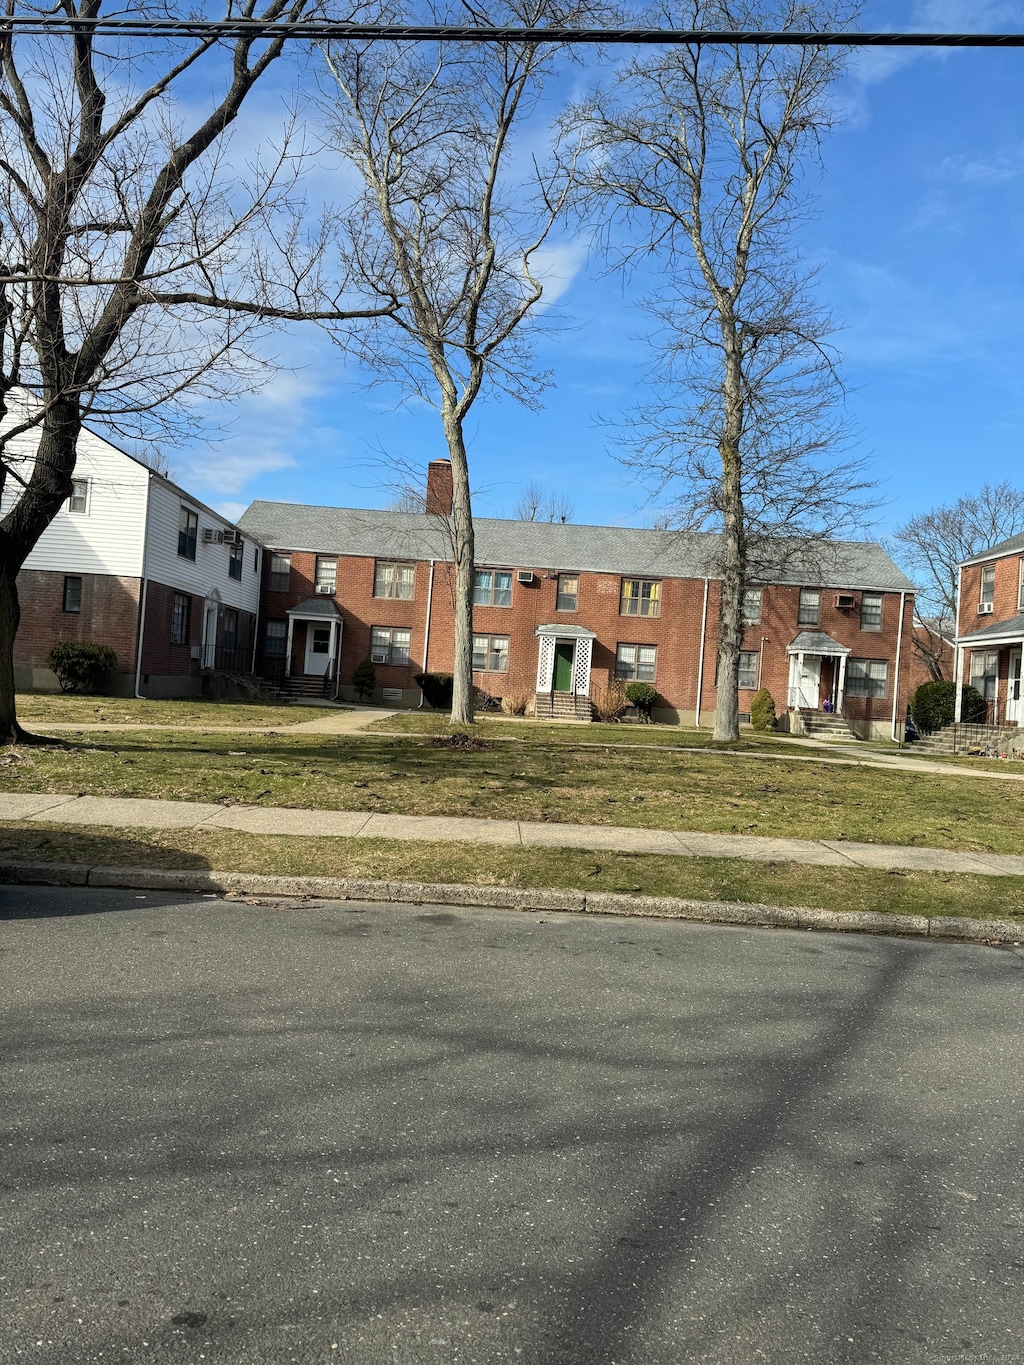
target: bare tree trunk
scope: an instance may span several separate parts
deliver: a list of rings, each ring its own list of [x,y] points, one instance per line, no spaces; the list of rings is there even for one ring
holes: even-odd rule
[[[465,448],[461,419],[446,403],[443,415],[444,429],[451,459],[453,484],[452,523],[452,547],[455,566],[453,688],[451,721],[460,724],[473,724],[472,651],[475,540],[472,514],[467,452]]]
[[[713,739],[723,741],[736,741],[739,737],[738,702],[738,667],[742,633],[742,599],[746,570],[746,552],[740,443],[743,419],[743,387],[742,360],[734,324],[727,322],[722,325],[725,343],[724,422],[719,447],[722,468],[721,493],[723,537],[716,707]]]

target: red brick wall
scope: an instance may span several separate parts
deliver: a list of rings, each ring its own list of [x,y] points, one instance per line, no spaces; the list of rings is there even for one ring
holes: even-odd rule
[[[82,574],[81,612],[68,614],[63,611],[64,575],[50,571],[22,570],[17,579],[21,610],[21,622],[15,644],[15,665],[31,668],[46,668],[46,657],[51,645],[60,640],[88,641],[107,644],[118,654],[117,673],[132,674],[135,668],[140,583],[137,578]]]
[[[171,642],[173,600],[177,589],[150,580],[147,591],[145,628],[143,640],[142,675],[178,676],[199,674],[200,661],[191,657],[191,646],[201,644],[205,603],[204,596],[191,594],[189,644],[177,646]],[[250,665],[255,619],[251,613],[239,610],[236,649],[239,671],[247,671]],[[219,607],[217,633],[218,665],[231,666],[221,655],[221,649],[225,607]]]
[[[620,616],[620,574],[581,573],[577,613],[556,613],[557,580],[540,568],[521,564],[515,569],[533,569],[534,583],[520,585],[513,570],[512,607],[476,607],[473,626],[477,632],[510,637],[508,674],[476,673],[476,684],[495,695],[535,691],[538,652],[537,625],[561,622],[588,627],[597,633],[593,657],[592,688],[600,691],[613,671],[617,643],[653,644],[658,650],[655,685],[666,706],[684,714],[696,708],[704,582],[698,579],[663,579],[660,615],[656,618]],[[369,655],[371,626],[403,626],[412,630],[410,667],[377,667],[377,687],[414,688],[413,676],[422,671],[430,568],[426,562],[417,563],[412,601],[373,598],[374,560],[344,556],[339,559],[336,601],[344,620],[340,679],[347,684],[355,667]],[[853,610],[836,607],[836,590],[822,589],[819,629],[851,648],[854,658],[888,659],[890,667],[889,695],[868,705],[850,699],[853,709],[883,720],[891,716],[900,593],[884,594],[882,631],[872,632],[860,629],[859,593]],[[762,652],[761,684],[771,690],[779,714],[786,712],[790,661],[785,649],[802,628],[797,625],[799,588],[766,586],[762,591],[762,621],[747,628],[743,648]],[[449,672],[452,666],[454,629],[449,565],[435,566],[427,671]],[[297,552],[291,555],[292,569],[287,593],[265,592],[265,619],[286,620],[287,610],[313,595],[316,556]],[[702,717],[709,722],[714,708],[719,586],[709,584]],[[909,697],[913,595],[905,598],[899,715]],[[304,627],[295,623],[292,667],[300,673],[303,667]],[[741,711],[748,711],[753,692],[743,692],[740,698]]]
[[[966,635],[990,625],[1017,615],[1019,611],[1020,566],[1024,555],[1018,550],[999,559],[965,567],[962,572],[960,601],[959,634]],[[993,564],[996,570],[992,614],[980,615],[977,610],[980,599],[982,569]]]

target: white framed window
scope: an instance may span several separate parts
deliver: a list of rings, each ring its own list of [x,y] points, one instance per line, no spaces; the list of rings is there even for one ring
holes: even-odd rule
[[[290,584],[291,561],[289,555],[284,555],[272,552],[270,560],[268,584],[268,590],[276,592],[287,592]]]
[[[883,623],[883,594],[863,593],[861,598],[860,629],[864,631],[881,632]]]
[[[482,606],[512,607],[512,571],[484,569],[475,571],[475,582],[473,600],[475,606]]]
[[[494,635],[473,635],[473,657],[472,666],[474,672],[488,672],[507,673],[509,660],[509,637]]]
[[[557,581],[556,612],[576,612],[578,608],[579,574],[559,574]]]
[[[286,653],[288,628],[287,621],[279,620],[267,620],[265,627],[265,633],[264,654],[269,657],[283,657]]]
[[[993,701],[997,698],[999,656],[997,651],[973,653],[971,658],[970,681],[985,701]]]
[[[881,660],[853,659],[848,660],[845,691],[848,696],[857,697],[885,698],[887,694],[889,665],[887,661]]]
[[[413,600],[414,591],[415,565],[411,563],[377,560],[375,565],[373,597],[405,600]]]
[[[983,606],[991,607],[994,601],[995,577],[995,565],[986,565],[981,570],[979,603]]]
[[[191,614],[192,600],[190,595],[176,592],[173,595],[171,629],[171,643],[177,645],[188,645],[190,641]]]
[[[242,576],[244,553],[244,546],[241,542],[230,545],[229,552],[229,561],[228,565],[229,577],[241,582]]]
[[[799,596],[798,616],[797,621],[798,625],[807,626],[817,626],[820,621],[820,605],[821,595],[820,590],[801,589]]]
[[[749,588],[744,590],[742,606],[742,621],[747,624],[760,623],[762,615],[762,588]]]
[[[394,666],[405,666],[409,664],[411,643],[411,629],[394,627],[375,627],[371,627],[371,661],[375,664],[384,664]]]
[[[615,677],[629,681],[655,682],[656,672],[657,646],[626,643],[618,643],[616,651]]]
[[[177,552],[179,556],[194,561],[196,557],[196,550],[198,534],[198,513],[182,504],[179,511],[178,545]]]
[[[317,594],[333,595],[336,591],[337,575],[337,558],[318,556],[316,560],[315,585]]]
[[[88,510],[89,486],[89,479],[72,479],[72,489],[68,504],[68,511],[77,514],[87,514]]]
[[[655,580],[622,578],[621,582],[620,597],[620,615],[627,616],[656,617],[660,615],[661,581]]]
[[[738,689],[743,690],[753,690],[757,688],[758,680],[758,668],[759,656],[757,651],[742,651],[739,655],[738,680]]]

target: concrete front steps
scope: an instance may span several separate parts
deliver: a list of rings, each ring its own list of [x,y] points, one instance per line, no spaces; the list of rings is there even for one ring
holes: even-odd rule
[[[913,741],[912,747],[914,754],[966,754],[973,748],[989,747],[1003,751],[1008,740],[1019,737],[1021,732],[1017,726],[1006,727],[963,723],[959,725],[953,724]]]
[[[846,720],[840,716],[801,709],[800,714],[804,735],[816,739],[850,741],[857,738]]]
[[[535,719],[542,720],[574,721],[582,723],[590,723],[593,719],[593,709],[589,698],[577,696],[566,692],[552,692],[544,694],[538,693],[535,699]]]

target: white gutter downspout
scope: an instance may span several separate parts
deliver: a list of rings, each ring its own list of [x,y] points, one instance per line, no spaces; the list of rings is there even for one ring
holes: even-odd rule
[[[964,657],[959,635],[962,598],[962,567],[958,567],[956,610],[955,649],[955,664],[954,668],[955,682],[955,703],[954,720],[958,725],[962,720],[962,698]]]
[[[900,613],[896,649],[893,705],[892,712],[892,739],[902,747],[903,735],[898,733],[897,726],[897,721],[899,706],[899,681],[904,621],[906,592],[900,594]]]
[[[152,485],[152,474],[147,476],[146,491],[146,509],[144,523],[142,558],[142,582],[140,602],[134,695],[136,699],[145,699],[140,690],[148,587],[147,564]]]
[[[430,568],[428,584],[428,592],[426,606],[426,616],[423,659],[423,670],[424,676],[428,671],[428,660],[432,596],[436,560],[432,558],[430,562]],[[421,695],[417,710],[422,708],[426,699],[421,686]]]
[[[695,727],[700,729],[701,708],[705,660],[706,626],[709,591],[709,579],[705,576],[704,585],[699,662],[697,684],[697,696],[695,714]]]

